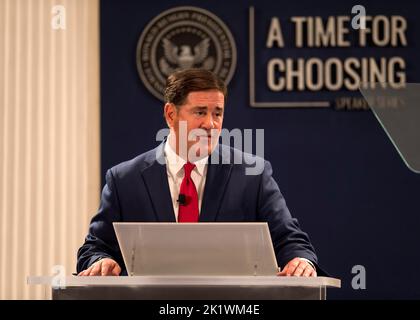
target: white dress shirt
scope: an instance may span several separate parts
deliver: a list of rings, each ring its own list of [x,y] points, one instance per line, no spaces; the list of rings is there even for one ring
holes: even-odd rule
[[[182,181],[184,177],[184,170],[183,166],[187,161],[177,155],[172,146],[170,134],[165,144],[164,151],[166,161],[167,175],[172,201],[176,221],[178,221],[178,217],[179,203],[177,202]],[[199,213],[200,213],[206,178],[208,157],[206,157],[192,163],[196,165],[191,173],[191,177],[197,189],[199,205]]]

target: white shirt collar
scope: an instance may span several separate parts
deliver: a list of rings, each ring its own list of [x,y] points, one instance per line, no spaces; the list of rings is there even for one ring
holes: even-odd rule
[[[167,140],[164,147],[164,152],[166,159],[167,165],[169,169],[172,174],[177,175],[183,167],[187,161],[179,156],[174,150],[171,145],[170,140],[172,135],[168,135]],[[205,157],[195,162],[191,162],[197,167],[193,168],[202,176],[204,175],[204,171],[206,166],[208,162],[208,157]]]

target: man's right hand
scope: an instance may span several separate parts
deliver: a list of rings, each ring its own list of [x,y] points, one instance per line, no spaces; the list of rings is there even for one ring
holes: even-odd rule
[[[104,258],[92,264],[89,268],[82,271],[77,275],[79,276],[119,276],[121,272],[121,269],[117,262],[112,259],[108,258]]]

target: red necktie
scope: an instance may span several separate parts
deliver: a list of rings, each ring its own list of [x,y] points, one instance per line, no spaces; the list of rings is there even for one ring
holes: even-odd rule
[[[178,220],[178,222],[198,222],[199,213],[198,204],[198,196],[196,188],[194,183],[191,177],[191,172],[194,168],[196,166],[188,161],[184,166],[184,170],[185,174],[181,184],[180,190]]]

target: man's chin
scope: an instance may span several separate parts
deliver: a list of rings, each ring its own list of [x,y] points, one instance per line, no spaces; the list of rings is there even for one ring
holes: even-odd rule
[[[196,144],[192,146],[188,153],[188,155],[189,161],[193,161],[194,162],[210,156],[216,147],[216,145],[211,145],[213,144],[209,143],[206,145],[198,145]]]

